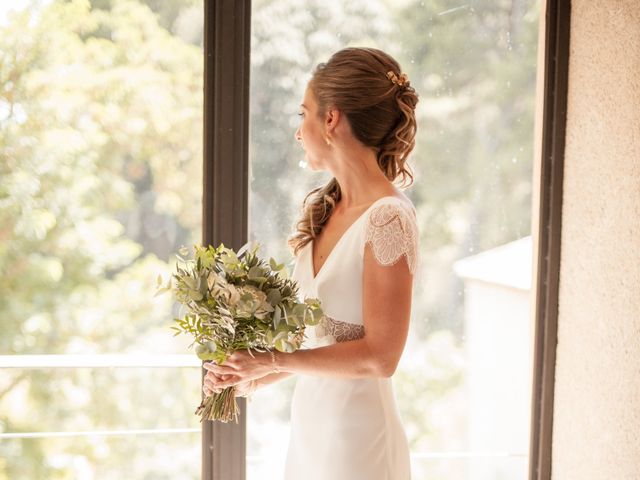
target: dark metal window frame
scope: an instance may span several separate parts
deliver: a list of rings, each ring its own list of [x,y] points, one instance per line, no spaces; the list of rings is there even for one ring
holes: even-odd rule
[[[203,244],[223,244],[237,249],[248,240],[249,158],[249,109],[251,0],[204,0],[204,147]],[[551,446],[558,303],[562,191],[566,116],[569,44],[570,0],[548,0],[543,3],[546,15],[539,20],[545,22],[544,55],[544,78],[540,185],[539,228],[535,233],[539,246],[538,251],[534,314],[535,327],[529,480],[551,480]],[[239,423],[202,422],[202,480],[246,480],[246,400],[241,398]]]
[[[538,68],[544,68],[543,76],[544,80],[540,169],[540,203],[538,207],[539,228],[537,232],[538,254],[536,259],[535,312],[534,317],[535,327],[529,463],[529,480],[551,480],[553,414],[557,332],[561,232],[561,217],[566,124],[571,2],[567,0],[546,0],[545,5],[544,29],[544,61]]]
[[[202,239],[204,245],[218,245],[222,243],[231,248],[238,249],[248,240],[248,180],[250,53],[251,0],[204,0],[204,155]],[[202,428],[202,480],[244,480],[246,476],[246,399],[238,398],[240,413],[238,424],[204,421]]]

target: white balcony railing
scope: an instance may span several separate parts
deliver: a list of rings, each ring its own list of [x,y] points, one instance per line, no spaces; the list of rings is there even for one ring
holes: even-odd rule
[[[201,367],[201,361],[193,354],[44,354],[42,355],[0,355],[0,368],[32,369],[55,368],[127,368],[146,367],[169,368]],[[45,438],[83,436],[125,436],[200,432],[202,428],[159,428],[151,429],[102,430],[58,432],[30,432],[0,433],[0,439]],[[425,460],[430,459],[491,458],[526,457],[527,453],[521,452],[495,451],[433,451],[429,452],[411,452],[411,458]],[[248,455],[247,461],[261,461],[264,457]]]
[[[0,355],[0,368],[22,368],[26,369],[55,368],[105,368],[116,367],[120,368],[153,367],[164,368],[199,367],[202,363],[195,354],[44,354],[40,355]]]

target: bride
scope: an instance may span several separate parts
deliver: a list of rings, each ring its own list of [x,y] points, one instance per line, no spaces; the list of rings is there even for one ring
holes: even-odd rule
[[[301,106],[301,123],[294,135],[304,150],[311,170],[328,170],[333,178],[326,184],[310,191],[305,198],[295,233],[288,240],[296,259],[292,277],[299,283],[299,296],[320,298],[326,318],[319,325],[308,328],[302,348],[292,353],[273,352],[255,353],[255,359],[245,351],[234,352],[223,364],[205,363],[204,394],[208,395],[233,385],[243,397],[264,386],[296,374],[297,379],[291,405],[291,431],[285,466],[285,480],[406,480],[411,478],[408,442],[396,404],[391,380],[402,354],[408,335],[414,275],[418,261],[419,237],[415,209],[409,199],[395,186],[395,179],[414,179],[405,162],[415,144],[417,95],[396,60],[379,49],[349,47],[337,52],[325,63],[320,63],[309,80]]]

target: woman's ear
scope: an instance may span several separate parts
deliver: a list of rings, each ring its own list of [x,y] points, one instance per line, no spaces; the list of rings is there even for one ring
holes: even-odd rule
[[[340,111],[336,108],[332,106],[332,107],[328,108],[325,117],[325,134],[330,135],[334,131],[338,124],[340,120],[341,115]]]

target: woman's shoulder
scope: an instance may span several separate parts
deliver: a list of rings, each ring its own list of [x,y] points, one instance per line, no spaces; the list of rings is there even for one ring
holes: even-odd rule
[[[389,198],[396,199],[399,203],[408,208],[415,211],[415,207],[413,203],[404,193],[401,192],[397,195]]]
[[[376,205],[370,210],[364,230],[364,244],[370,244],[375,258],[383,265],[390,265],[395,263],[401,256],[405,255],[411,272],[414,272],[418,257],[420,232],[417,223],[417,215],[413,203],[403,194],[398,195],[391,195],[380,198]]]
[[[406,194],[400,191],[397,191],[381,197],[371,205],[372,206],[369,217],[375,216],[377,214],[381,211],[391,212],[398,211],[398,208],[393,208],[396,206],[403,207],[399,210],[405,212],[409,211],[412,212],[414,219],[416,214],[416,209],[413,203]]]

